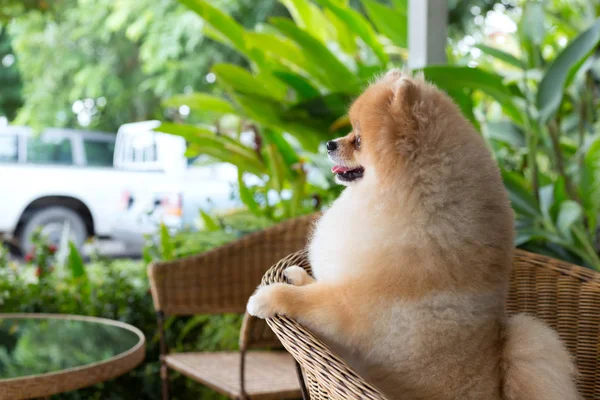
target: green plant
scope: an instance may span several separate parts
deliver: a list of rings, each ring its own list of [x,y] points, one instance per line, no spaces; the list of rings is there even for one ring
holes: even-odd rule
[[[32,250],[27,254],[25,255],[24,260],[31,265],[35,267],[35,274],[41,284],[45,283],[46,279],[50,273],[54,271],[55,260],[54,256],[57,250],[56,246],[48,243],[46,237],[42,234],[41,230],[37,230],[32,233],[31,240],[33,246]]]
[[[18,109],[22,104],[21,92],[22,90],[22,84],[18,74],[17,65],[14,63],[15,59],[11,45],[11,40],[6,28],[0,25],[0,61],[2,61],[2,65],[0,68],[0,85],[3,89],[0,93],[0,116],[4,116],[9,120],[13,119]],[[0,14],[0,20],[2,18]]]
[[[568,28],[568,24],[559,25],[553,33],[544,28],[550,24],[557,9],[563,12],[561,3],[528,2],[523,9],[516,48],[510,53],[499,48],[483,45],[477,46],[484,54],[482,68],[512,89],[510,98],[494,97],[494,101],[483,98],[479,108],[484,111],[483,129],[497,158],[516,213],[518,234],[517,245],[589,266],[600,270],[598,223],[600,212],[600,136],[597,132],[598,120],[597,108],[598,68],[596,49],[600,41],[600,20],[593,20],[594,12],[584,19],[580,14],[571,17],[587,28],[580,32]],[[506,109],[514,106],[516,113],[505,112],[505,117],[499,118],[493,114],[494,103]]]
[[[10,258],[11,258],[10,251],[1,241],[0,243],[0,269],[6,268],[9,266]]]
[[[147,235],[143,255],[144,262],[148,264],[154,261],[161,260],[167,261],[192,255],[198,254],[232,241],[244,235],[267,227],[273,224],[272,220],[263,216],[258,216],[247,211],[236,210],[221,214],[216,214],[211,216],[200,210],[200,217],[203,221],[204,226],[199,231],[185,230],[172,234],[164,224],[160,225],[157,235]]]
[[[482,131],[498,161],[516,213],[519,246],[600,269],[597,228],[600,209],[600,146],[597,132],[596,95],[599,77],[595,53],[600,37],[600,23],[589,17],[598,11],[589,9],[588,18],[569,10],[571,2],[557,0],[550,2],[522,2],[522,7],[513,7],[514,18],[519,20],[517,55],[483,42],[477,49],[484,54],[478,67],[468,66],[469,57],[455,57],[452,65],[425,67],[423,71],[426,77],[451,95],[467,117]],[[191,143],[198,143],[193,149],[238,166],[240,173],[256,175],[265,190],[286,191],[305,205],[310,205],[311,189],[297,179],[297,160],[310,160],[315,168],[322,168],[318,158],[319,143],[344,133],[348,126],[346,107],[375,75],[393,66],[403,65],[406,54],[406,1],[393,1],[390,5],[368,0],[360,1],[360,9],[354,9],[345,1],[323,0],[281,0],[293,18],[273,18],[250,31],[205,0],[180,0],[202,17],[206,25],[205,34],[235,50],[248,61],[249,69],[227,64],[215,64],[212,70],[225,93],[225,98],[201,93],[177,96],[164,103],[168,107],[187,105],[197,115],[209,110],[220,115],[234,114],[253,125],[255,141],[249,144],[241,142],[239,132],[229,137],[206,127],[165,124],[159,129],[184,136]],[[256,195],[240,180],[240,196],[250,211],[260,214],[267,210],[265,203],[257,204]],[[549,34],[544,25],[557,23],[555,14],[569,17]],[[332,186],[323,186],[324,198],[329,199],[335,195]],[[575,27],[588,25],[582,33]],[[588,6],[576,2],[582,10]]]
[[[4,312],[32,312],[73,314],[103,317],[126,322],[140,328],[147,339],[147,351],[144,363],[129,373],[114,380],[91,387],[52,397],[59,399],[160,399],[159,356],[156,318],[146,275],[146,267],[149,262],[180,257],[199,253],[228,242],[242,235],[270,224],[270,220],[239,212],[211,218],[221,227],[217,230],[202,232],[183,232],[171,235],[165,228],[157,241],[150,240],[145,252],[145,261],[113,260],[92,253],[86,265],[74,246],[69,246],[69,253],[62,266],[55,260],[55,250],[38,231],[34,239],[35,249],[27,258],[27,263],[12,262],[7,248],[0,246],[0,308]],[[216,316],[202,315],[190,317],[169,318],[167,325],[167,341],[173,351],[226,350],[237,349],[241,319],[240,315],[229,314]],[[203,398],[215,398],[215,392],[173,372],[171,386],[172,399]],[[28,351],[25,341],[20,347],[21,351]]]
[[[186,0],[182,2],[202,16],[206,25],[205,34],[238,52],[249,64],[250,71],[232,64],[215,64],[212,69],[218,84],[227,94],[226,98],[200,93],[176,96],[163,103],[168,107],[189,106],[193,117],[210,111],[214,115],[237,115],[242,122],[232,135],[216,132],[207,127],[164,123],[158,130],[181,135],[189,141],[191,152],[202,152],[239,167],[238,194],[251,212],[276,220],[306,213],[328,203],[339,190],[323,177],[317,182],[308,178],[309,171],[319,171],[323,163],[317,154],[320,143],[341,133],[348,123],[344,117],[348,103],[359,93],[373,75],[386,69],[391,61],[402,62],[406,40],[406,2],[397,1],[393,8],[373,1],[363,1],[365,9],[373,23],[364,15],[337,1],[320,1],[322,8],[309,1],[281,1],[293,18],[272,17],[267,24],[250,31],[206,0]],[[243,144],[240,138],[243,131],[252,133],[252,143]],[[253,175],[255,183],[247,184],[246,175]],[[394,18],[393,28],[390,18]]]

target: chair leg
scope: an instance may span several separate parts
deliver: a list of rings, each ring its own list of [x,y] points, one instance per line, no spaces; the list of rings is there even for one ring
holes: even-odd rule
[[[295,362],[295,367],[298,381],[299,381],[302,396],[303,400],[310,400],[310,396],[307,388],[305,382],[302,370],[300,365],[296,359]]]
[[[160,356],[160,373],[162,388],[162,400],[169,400],[169,379],[168,368],[164,361],[164,357],[168,354],[168,347],[166,343],[166,337],[164,327],[164,313],[160,310],[156,312],[157,320],[157,324],[159,332],[159,336]]]
[[[168,368],[165,364],[161,364],[160,371],[161,380],[162,388],[162,400],[169,400],[169,379]]]

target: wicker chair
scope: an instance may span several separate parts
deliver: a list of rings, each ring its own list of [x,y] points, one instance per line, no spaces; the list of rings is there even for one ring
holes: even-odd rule
[[[587,269],[539,255],[516,250],[507,309],[510,314],[525,312],[543,319],[557,330],[573,355],[580,373],[578,384],[579,389],[585,400],[600,400],[600,274]],[[286,348],[300,364],[304,378],[305,389],[311,400],[328,399],[385,399],[384,395],[363,379],[348,365],[310,332],[294,321],[284,317],[276,317],[266,321]],[[262,283],[286,282],[283,272],[288,266],[299,265],[311,272],[304,249],[287,257],[271,268],[263,278]]]
[[[265,230],[248,235],[235,242],[196,256],[175,261],[155,263],[149,266],[148,272],[154,304],[156,310],[160,337],[161,367],[161,378],[163,386],[163,399],[168,399],[168,370],[173,369],[233,399],[277,399],[302,397],[294,358],[284,351],[247,351],[268,348],[281,348],[281,343],[264,322],[245,314],[240,335],[240,352],[169,353],[165,338],[164,321],[167,316],[178,316],[200,314],[244,313],[247,300],[256,288],[257,283],[269,267],[285,256],[304,247],[314,216],[306,216],[278,224]]]

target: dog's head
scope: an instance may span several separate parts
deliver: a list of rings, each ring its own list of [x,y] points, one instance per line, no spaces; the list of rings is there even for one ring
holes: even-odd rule
[[[399,70],[392,70],[367,88],[351,106],[349,113],[352,130],[347,136],[327,142],[328,155],[335,165],[332,169],[338,183],[349,186],[374,176],[378,179],[400,174],[403,162],[413,159],[426,134],[426,128],[423,123],[427,118],[419,112],[418,104],[437,96],[445,96],[424,81],[422,76],[414,77]]]

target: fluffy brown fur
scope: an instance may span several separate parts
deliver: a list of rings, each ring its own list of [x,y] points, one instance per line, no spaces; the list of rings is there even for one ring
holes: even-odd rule
[[[497,399],[516,400],[574,400],[578,397],[572,378],[574,368],[564,347],[554,332],[539,321],[523,316],[506,319],[504,309],[513,244],[513,215],[497,167],[480,136],[446,95],[419,77],[411,77],[399,71],[391,71],[368,88],[353,104],[349,114],[354,129],[350,134],[336,141],[337,148],[330,151],[330,156],[337,165],[338,179],[348,187],[318,222],[309,249],[315,280],[298,267],[289,268],[286,273],[294,285],[276,284],[260,288],[248,302],[248,312],[262,318],[280,314],[294,318],[312,330],[343,356],[366,378],[392,399],[419,400]],[[351,178],[344,178],[344,171],[359,171]]]

